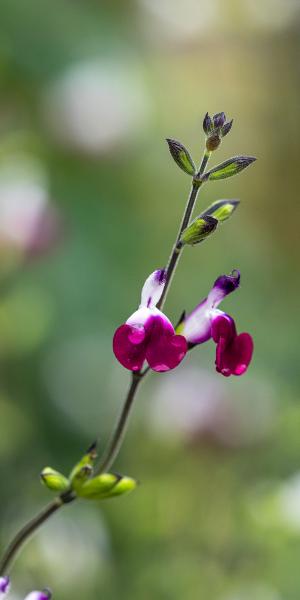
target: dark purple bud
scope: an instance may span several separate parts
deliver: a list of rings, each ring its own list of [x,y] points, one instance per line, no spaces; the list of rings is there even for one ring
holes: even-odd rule
[[[222,128],[226,121],[226,116],[224,112],[220,112],[222,113],[217,113],[213,118],[213,124],[215,128]]]
[[[221,129],[221,133],[222,137],[226,136],[228,134],[232,127],[233,122],[233,118],[232,120],[224,124],[222,128]]]
[[[206,135],[209,135],[212,129],[212,121],[208,113],[206,113],[206,114],[203,121],[203,129]]]

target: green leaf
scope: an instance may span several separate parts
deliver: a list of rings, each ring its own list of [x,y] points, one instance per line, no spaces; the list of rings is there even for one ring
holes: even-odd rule
[[[253,162],[257,159],[255,157],[247,156],[236,156],[238,157],[233,157],[218,165],[209,171],[203,176],[202,180],[205,181],[209,180],[211,181],[218,180],[226,178],[233,176],[237,174],[249,166]]]
[[[40,475],[41,481],[46,487],[52,491],[62,492],[69,488],[70,484],[69,480],[65,476],[59,472],[55,470],[50,467],[45,467]]]
[[[229,200],[223,199],[225,200],[218,200],[214,202],[202,213],[201,213],[200,217],[208,216],[209,215],[213,217],[219,221],[222,222],[228,219],[236,209],[240,202],[239,200]]]
[[[167,141],[171,155],[178,166],[186,173],[193,176],[196,172],[196,168],[192,159],[187,149],[178,141],[171,139],[167,139]]]
[[[218,224],[218,220],[210,215],[201,215],[194,220],[182,233],[180,241],[183,244],[194,245],[199,243],[205,240],[216,228]]]

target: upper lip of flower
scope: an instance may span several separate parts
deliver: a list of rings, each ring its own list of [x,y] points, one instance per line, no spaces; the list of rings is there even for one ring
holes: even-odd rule
[[[158,270],[151,274],[147,279],[143,287],[141,297],[141,303],[138,309],[127,319],[126,323],[120,326],[115,333],[113,343],[113,350],[120,363],[126,368],[133,371],[139,371],[146,360],[151,368],[156,371],[165,371],[174,368],[181,362],[187,351],[187,343],[184,337],[180,335],[176,335],[171,321],[156,306],[160,299],[165,283],[165,270]]]

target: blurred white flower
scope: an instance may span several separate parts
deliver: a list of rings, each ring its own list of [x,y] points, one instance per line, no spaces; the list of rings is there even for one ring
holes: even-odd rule
[[[299,471],[283,484],[279,490],[278,495],[279,508],[281,515],[282,520],[288,525],[297,530],[300,531],[300,472]]]
[[[110,152],[112,148],[133,137],[147,121],[149,106],[146,90],[139,74],[135,69],[128,66],[128,62],[100,62],[91,60],[74,65],[64,72],[45,92],[43,99],[43,111],[45,119],[56,138],[63,144],[89,154],[100,154]]]
[[[196,368],[185,366],[185,372],[179,370],[170,377],[166,376],[159,381],[150,406],[150,417],[149,422],[154,430],[162,435],[176,436],[186,440],[198,437],[207,436],[225,445],[235,447],[256,443],[267,435],[273,424],[275,408],[274,394],[272,389],[264,383],[252,379],[248,375],[244,382],[226,382],[226,387],[215,375],[211,375],[206,371]]]
[[[197,37],[202,34],[206,33],[216,23],[218,16],[218,0],[211,0],[208,2],[196,0],[165,0],[140,0],[141,7],[147,12],[147,16],[143,18],[142,25],[146,29],[147,33],[161,41],[180,41],[185,42]]]
[[[246,585],[241,586],[238,590],[225,596],[221,596],[219,600],[284,600],[275,589],[267,583],[261,582],[256,583],[250,583]]]
[[[25,158],[12,157],[0,163],[0,247],[11,248],[26,254],[35,254],[47,249],[55,239],[58,229],[58,215],[49,202],[47,183],[45,174],[39,163]]]
[[[299,0],[264,0],[264,3],[260,0],[246,0],[244,3],[244,8],[248,18],[256,24],[256,25],[265,29],[282,29],[291,24],[296,17],[300,15],[300,9]]]

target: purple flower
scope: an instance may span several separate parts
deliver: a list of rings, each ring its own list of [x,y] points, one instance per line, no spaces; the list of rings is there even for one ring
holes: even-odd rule
[[[212,338],[217,345],[216,350],[216,370],[220,373],[227,377],[231,375],[242,375],[247,369],[252,357],[253,351],[253,341],[251,336],[247,333],[237,334],[235,323],[232,317],[217,308],[221,301],[230,293],[238,288],[240,280],[240,272],[235,270],[229,275],[222,275],[215,282],[206,299],[201,302],[180,324],[177,329],[186,339],[190,348],[198,344],[200,344]]]
[[[139,371],[146,360],[153,371],[161,372],[170,370],[178,366],[187,352],[187,341],[182,335],[176,335],[172,324],[169,320],[156,306],[161,296],[165,283],[165,270],[156,270],[148,277],[142,289],[140,308],[131,315],[127,321],[116,330],[113,341],[113,351],[119,362],[126,368],[132,371]]]
[[[23,600],[50,600],[52,595],[50,591],[46,589],[42,591],[33,591],[27,595],[25,599]]]
[[[10,584],[10,582],[9,577],[5,576],[7,577],[0,577],[0,599],[4,597],[9,590]]]

